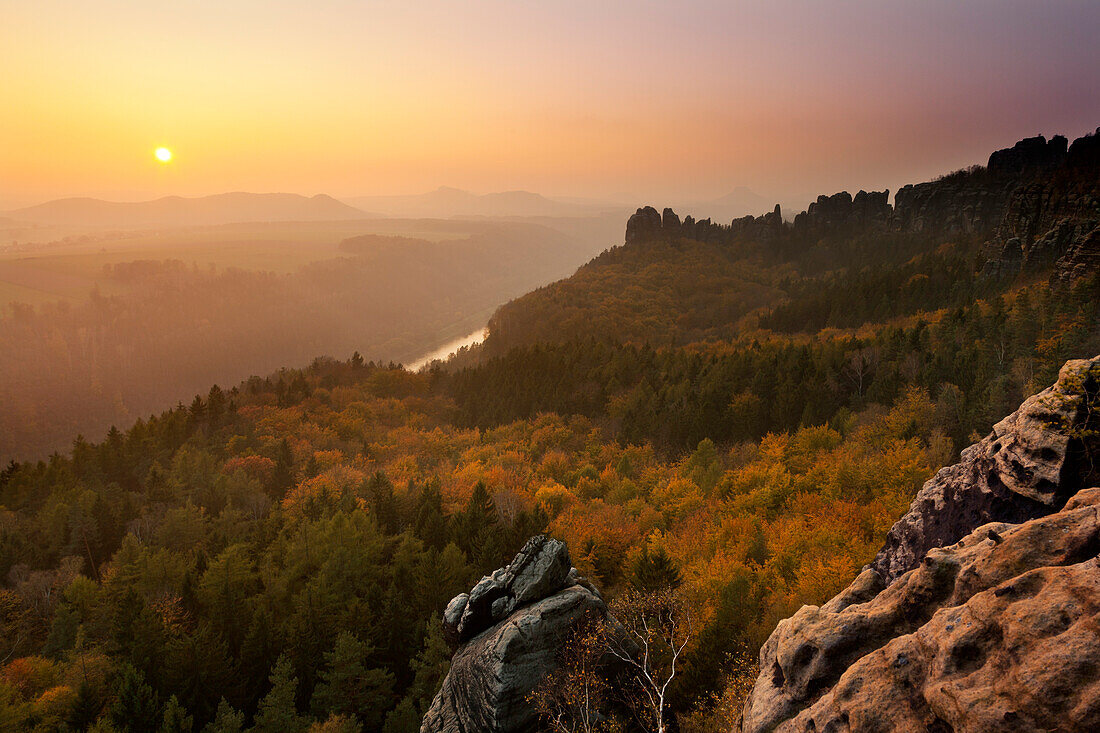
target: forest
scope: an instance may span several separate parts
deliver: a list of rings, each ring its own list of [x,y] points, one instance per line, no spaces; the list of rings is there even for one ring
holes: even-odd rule
[[[568,541],[579,569],[607,590],[674,577],[707,620],[707,639],[693,653],[680,697],[685,709],[718,685],[726,654],[761,641],[774,623],[808,598],[824,598],[838,590],[873,549],[920,482],[950,454],[949,440],[935,427],[936,406],[923,391],[912,389],[892,408],[854,413],[842,423],[800,430],[722,451],[709,439],[674,461],[649,446],[621,444],[588,418],[546,415],[485,430],[453,427],[454,402],[432,390],[431,377],[353,361],[317,361],[308,369],[212,392],[95,445],[77,442],[70,458],[9,466],[2,478],[4,568],[2,708],[5,724],[16,728],[138,730],[131,721],[185,721],[191,730],[239,730],[246,720],[257,730],[342,730],[353,723],[367,730],[415,731],[450,657],[439,633],[438,614],[450,596],[508,558],[529,535],[545,530]]]
[[[237,731],[241,730],[414,731],[447,669],[450,652],[441,635],[438,616],[450,597],[508,560],[530,535],[543,531],[568,542],[577,568],[612,598],[627,589],[676,588],[702,623],[671,697],[683,730],[706,730],[733,708],[749,658],[780,618],[836,594],[871,556],[921,483],[1025,395],[1049,382],[1063,359],[1100,347],[1097,283],[1090,279],[1065,292],[1031,281],[993,298],[849,332],[828,329],[809,336],[758,330],[735,341],[657,347],[589,338],[513,349],[478,366],[413,374],[393,365],[324,359],[200,396],[93,444],[78,438],[69,455],[9,465],[0,477],[1,638],[0,721],[12,729]]]

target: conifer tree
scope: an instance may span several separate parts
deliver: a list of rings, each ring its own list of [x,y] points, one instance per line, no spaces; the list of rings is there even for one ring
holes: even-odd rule
[[[281,654],[269,677],[271,688],[267,695],[260,701],[252,730],[258,733],[294,733],[305,729],[308,722],[298,714],[295,704],[298,683],[298,679],[294,676],[289,658]]]
[[[205,726],[202,733],[241,733],[244,723],[244,715],[236,710],[227,702],[225,698],[222,698],[218,705],[214,720]]]
[[[367,668],[363,661],[373,653],[373,649],[350,633],[345,631],[338,635],[333,649],[325,654],[326,669],[320,673],[320,681],[314,690],[312,705],[314,712],[320,716],[336,714],[356,715],[368,730],[376,730],[382,723],[384,711],[392,704],[394,679],[392,675],[383,669]]]
[[[132,666],[126,664],[116,685],[115,699],[109,710],[109,718],[119,733],[143,733],[156,730],[161,717],[159,701],[155,692],[146,682],[145,677],[141,672]]]
[[[173,694],[169,699],[165,706],[161,725],[159,729],[160,733],[191,733],[193,725],[193,720],[186,710],[179,702],[178,698]]]

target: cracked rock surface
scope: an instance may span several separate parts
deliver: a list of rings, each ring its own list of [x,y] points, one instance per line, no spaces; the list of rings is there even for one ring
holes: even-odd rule
[[[1028,399],[1017,412],[1000,422],[988,438],[963,452],[961,462],[938,473],[919,493],[910,510],[891,530],[885,547],[848,588],[822,606],[806,606],[779,624],[760,652],[761,673],[743,709],[741,727],[746,733],[829,731],[1100,731],[1100,490],[1097,479],[1100,357],[1066,363],[1056,385]]]
[[[421,733],[507,733],[533,730],[536,714],[526,699],[545,675],[554,668],[560,647],[577,621],[590,612],[606,616],[606,607],[599,593],[571,568],[567,547],[559,541],[539,535],[529,540],[510,564],[481,579],[469,593],[456,596],[448,605],[443,621],[445,636],[457,647],[447,676],[422,722]]]

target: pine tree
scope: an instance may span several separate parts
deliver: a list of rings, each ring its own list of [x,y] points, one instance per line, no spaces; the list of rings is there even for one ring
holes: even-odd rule
[[[218,706],[214,720],[203,729],[202,733],[241,733],[244,723],[244,714],[235,710],[223,697]]]
[[[411,697],[405,696],[395,708],[388,713],[382,731],[384,733],[415,733],[419,730],[421,722],[423,716],[417,709]]]
[[[260,701],[252,730],[258,733],[291,733],[304,730],[307,724],[305,719],[298,715],[295,703],[298,684],[298,678],[294,677],[290,660],[283,654],[276,663],[269,678],[271,688],[267,695]]]
[[[652,553],[645,547],[633,564],[631,572],[630,584],[639,591],[648,592],[678,587],[681,582],[681,574],[667,554],[663,547],[659,547]]]
[[[180,704],[176,696],[172,695],[169,699],[164,709],[162,721],[159,731],[162,733],[191,733],[193,725],[193,719]]]
[[[426,623],[423,647],[410,664],[410,668],[414,675],[413,681],[407,692],[406,699],[410,699],[415,705],[418,715],[423,716],[449,670],[452,652],[443,636],[441,620],[439,613],[433,613]]]
[[[381,472],[377,472],[367,481],[366,492],[372,514],[380,529],[387,535],[397,534],[399,527],[398,511],[392,482]]]
[[[196,395],[189,409],[189,416],[191,424],[197,424],[203,422],[206,418],[207,412],[206,405],[203,401],[201,395]]]
[[[503,543],[497,517],[496,508],[483,481],[479,481],[475,486],[465,509],[454,521],[455,542],[469,557],[473,558],[480,569],[486,569],[497,560],[503,549]]]
[[[103,707],[103,701],[91,684],[83,680],[78,686],[76,696],[69,713],[67,721],[70,728],[77,731],[85,731],[99,718]],[[123,728],[118,728],[119,733],[125,733],[130,730],[137,732],[138,728]],[[153,731],[155,727],[151,727],[145,730]],[[155,717],[150,723],[155,726]]]
[[[382,724],[384,712],[392,705],[394,677],[384,669],[366,668],[364,662],[375,650],[346,631],[338,634],[333,650],[324,654],[326,668],[320,675],[320,681],[314,690],[312,705],[314,712],[320,716],[336,714],[356,715],[368,730],[375,730]]]
[[[414,528],[414,534],[427,545],[441,551],[446,542],[447,521],[443,512],[441,492],[438,485],[434,480],[424,486],[418,499]]]
[[[209,391],[207,401],[207,414],[211,423],[217,425],[226,410],[227,400],[223,391],[215,384]]]
[[[293,456],[286,438],[283,438],[279,445],[276,457],[276,464],[267,487],[267,492],[270,497],[276,500],[282,500],[294,484],[294,473]]]
[[[120,733],[147,733],[157,730],[160,719],[160,705],[155,691],[148,685],[142,672],[127,664],[123,669],[116,687],[115,699],[108,713],[109,719]]]

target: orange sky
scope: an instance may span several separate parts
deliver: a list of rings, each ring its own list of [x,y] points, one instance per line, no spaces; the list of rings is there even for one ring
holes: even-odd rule
[[[460,2],[221,0],[163,1],[6,0],[0,10],[0,99],[0,209],[72,194],[131,199],[248,190],[350,195],[418,192],[446,184],[482,192],[521,188],[559,195],[609,196],[624,193],[647,201],[720,196],[740,184],[783,201],[832,190],[891,187],[980,161],[993,149],[1034,133],[1080,135],[1100,125],[1100,3],[931,0],[916,2],[704,2],[471,0]],[[154,162],[157,145],[169,146],[177,157],[167,166]]]

